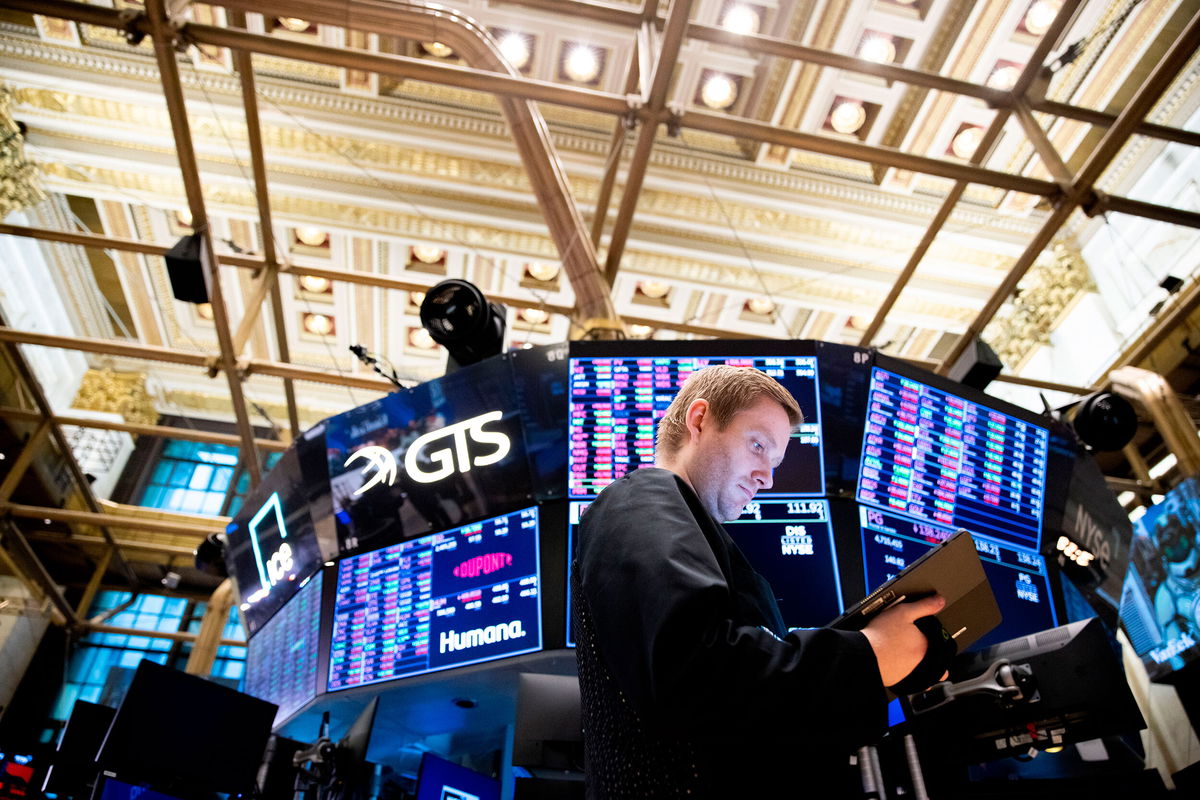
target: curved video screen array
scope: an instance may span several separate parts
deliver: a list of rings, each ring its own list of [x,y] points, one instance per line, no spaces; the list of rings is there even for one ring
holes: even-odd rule
[[[324,575],[319,571],[301,586],[295,595],[248,641],[245,686],[246,693],[279,705],[274,724],[280,724],[317,695],[320,617]]]
[[[692,373],[712,364],[756,367],[780,381],[798,401],[805,418],[789,442],[788,457],[775,474],[774,494],[796,494],[819,495],[824,491],[821,451],[821,430],[816,356],[744,356],[716,354],[700,356],[607,356],[571,357],[569,368],[569,461],[568,492],[570,497],[592,497],[627,471],[654,464],[655,427],[681,386]]]
[[[537,508],[530,508],[343,559],[338,563],[327,690],[334,691],[539,650],[542,644]]]

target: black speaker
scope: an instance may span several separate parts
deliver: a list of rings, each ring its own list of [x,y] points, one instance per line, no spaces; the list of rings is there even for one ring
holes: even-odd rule
[[[201,256],[201,233],[194,233],[180,239],[165,255],[168,273],[174,297],[180,301],[197,304],[210,302],[205,274]]]
[[[966,348],[948,372],[949,378],[965,385],[982,391],[1003,370],[1003,365],[991,347],[981,339],[976,338],[974,342]]]

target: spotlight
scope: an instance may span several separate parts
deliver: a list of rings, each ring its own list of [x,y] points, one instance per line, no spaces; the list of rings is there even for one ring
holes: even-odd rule
[[[1072,428],[1079,440],[1095,451],[1111,451],[1120,450],[1133,439],[1137,429],[1137,414],[1132,405],[1122,397],[1108,392],[1097,392],[1085,397],[1077,403],[1062,410],[1061,419]]]
[[[449,351],[451,368],[468,365],[502,352],[506,324],[504,307],[489,301],[478,287],[462,279],[447,279],[429,289],[420,308],[421,323],[435,341]]]
[[[228,573],[225,561],[225,553],[227,542],[226,534],[219,532],[215,532],[207,536],[197,547],[194,554],[194,561],[196,569],[211,575],[223,578],[228,577]]]

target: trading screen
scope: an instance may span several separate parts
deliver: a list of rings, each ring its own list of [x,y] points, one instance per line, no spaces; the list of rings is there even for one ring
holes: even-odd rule
[[[805,418],[790,440],[787,458],[775,474],[773,493],[815,495],[823,493],[817,364],[814,356],[764,357],[577,357],[570,360],[569,493],[571,497],[592,497],[626,472],[654,464],[655,427],[685,380],[695,371],[714,364],[756,367],[780,381],[798,401]]]
[[[328,688],[333,691],[541,649],[540,579],[537,508],[530,508],[344,559],[339,564],[334,605]]]
[[[317,691],[318,639],[323,578],[321,572],[316,572],[297,592],[248,642],[245,687],[247,693],[279,706],[274,724],[279,725],[315,696]]]
[[[856,499],[938,525],[964,529],[1037,551],[1045,497],[1048,429],[987,408],[929,385],[879,368],[873,367]]]

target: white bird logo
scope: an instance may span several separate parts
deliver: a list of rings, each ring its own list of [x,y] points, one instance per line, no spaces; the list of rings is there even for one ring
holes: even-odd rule
[[[374,486],[386,480],[388,486],[393,485],[396,479],[398,466],[394,455],[389,449],[379,446],[367,446],[352,453],[343,466],[347,467],[353,462],[359,459],[365,459],[369,462],[362,468],[362,474],[366,475],[373,466],[377,470],[373,477],[352,494],[357,495],[362,494]]]

